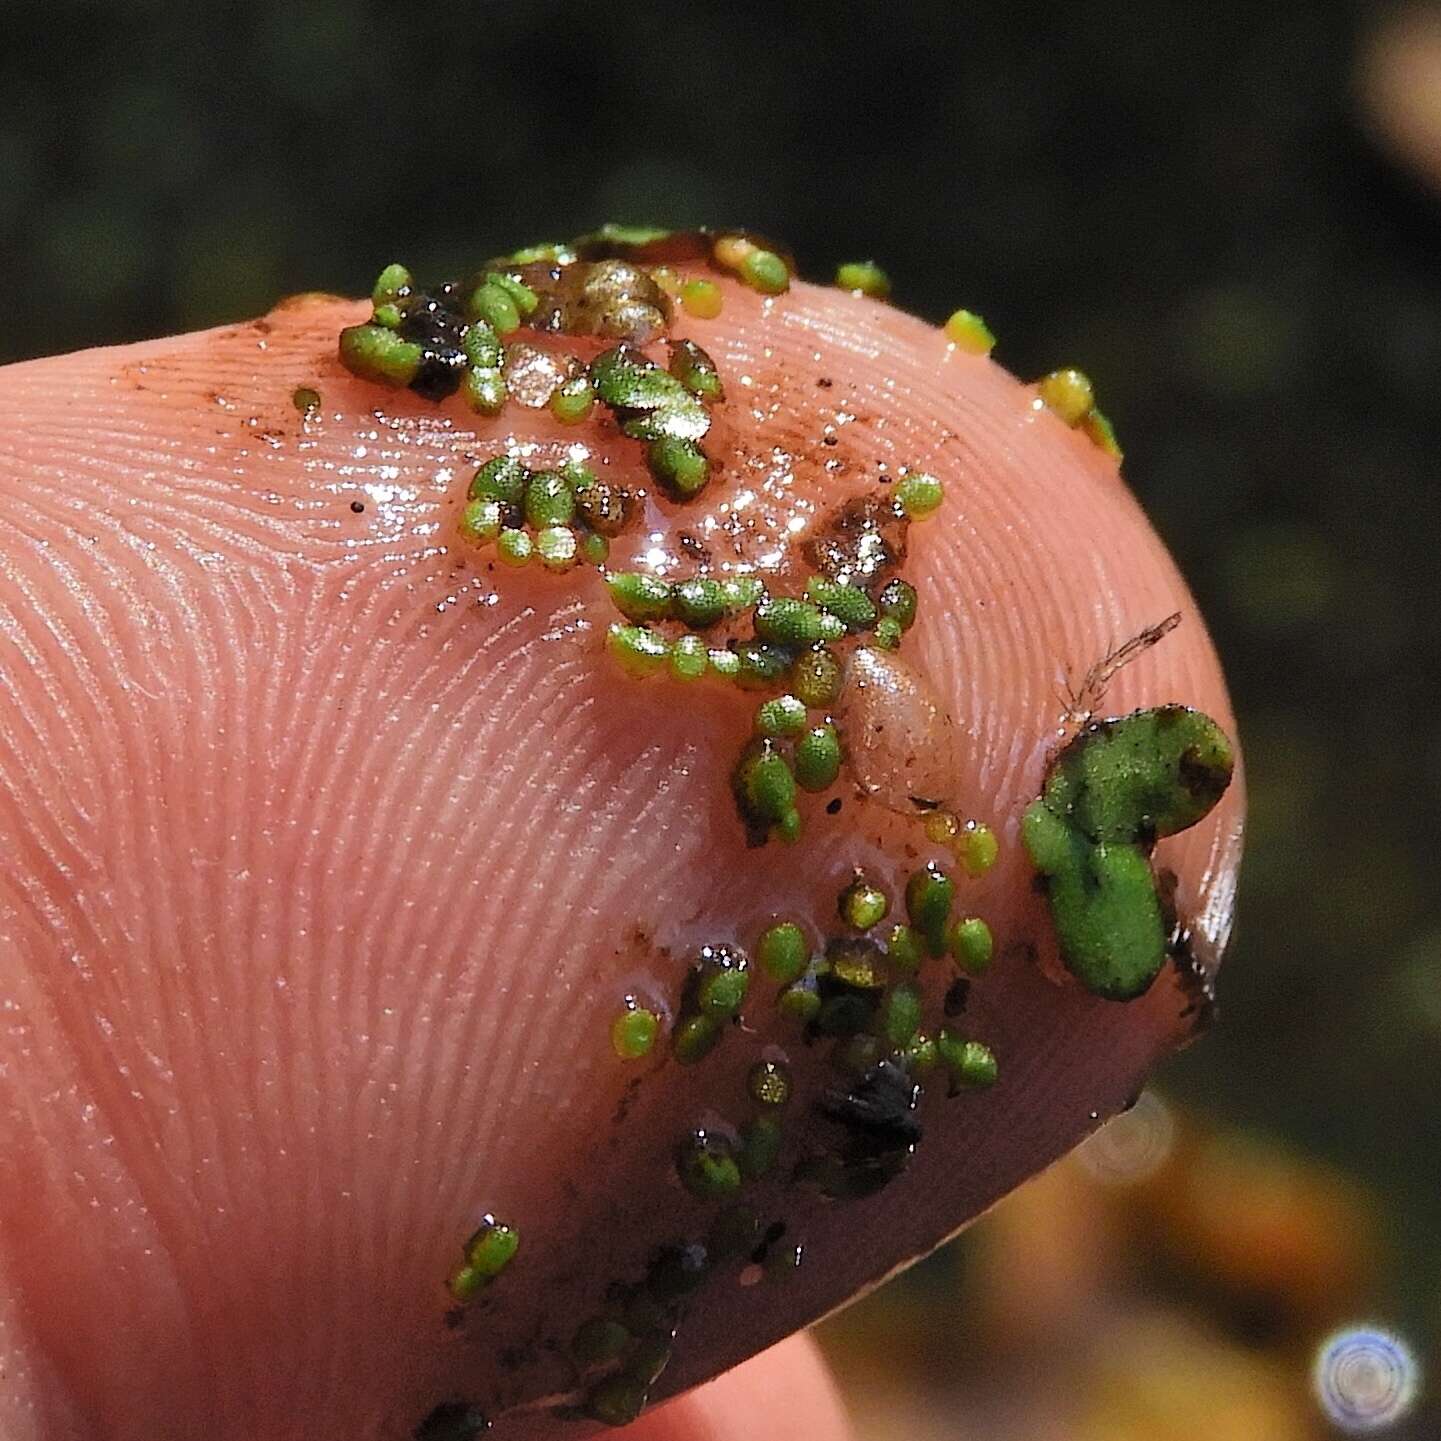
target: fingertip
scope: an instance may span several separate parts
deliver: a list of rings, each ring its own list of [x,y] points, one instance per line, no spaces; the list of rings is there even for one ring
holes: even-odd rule
[[[753,1359],[644,1416],[622,1433],[627,1441],[854,1441],[854,1433],[839,1391],[817,1345],[807,1333],[800,1333],[757,1355]]]

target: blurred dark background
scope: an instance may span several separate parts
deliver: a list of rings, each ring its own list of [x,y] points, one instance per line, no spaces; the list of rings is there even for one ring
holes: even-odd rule
[[[96,4],[7,6],[0,64],[0,229],[9,295],[0,358],[14,359],[226,321],[301,288],[361,292],[393,257],[433,276],[522,242],[559,238],[605,220],[746,224],[786,239],[815,278],[843,259],[875,257],[893,277],[897,302],[938,320],[962,303],[989,319],[1003,363],[1025,377],[1071,362],[1089,371],[1127,449],[1125,471],[1198,593],[1230,673],[1250,767],[1252,817],[1239,938],[1223,979],[1224,1025],[1161,1077],[1169,1103],[1166,1201],[1154,1176],[1118,1184],[1073,1166],[831,1330],[873,1435],[891,1435],[897,1404],[866,1353],[867,1327],[895,1338],[912,1393],[945,1397],[952,1352],[970,1355],[969,1392],[930,1434],[1191,1438],[1310,1436],[1321,1423],[1303,1373],[1326,1325],[1380,1318],[1433,1358],[1441,1315],[1441,827],[1441,684],[1437,636],[1441,391],[1441,153],[1398,142],[1397,106],[1441,97],[1441,68],[1389,87],[1385,64],[1411,65],[1425,45],[1385,30],[1391,7],[1337,4],[887,4],[488,3],[406,7],[349,0]],[[1104,1366],[1056,1359],[1047,1329],[1004,1319],[948,1335],[1004,1292],[1005,1256],[1029,1266],[1090,1207],[1120,1237],[1104,1277],[1077,1265],[1098,1246],[1088,1225],[1057,1262],[1064,1291],[1141,1327],[1124,1345],[1218,1396],[1227,1365],[1277,1388],[1261,1429],[1229,1431],[1211,1403],[1193,1433],[1172,1403],[1139,1420],[1104,1406]],[[1246,1274],[1243,1252],[1294,1249],[1305,1277]],[[1229,1243],[1239,1272],[1219,1287],[1206,1257]],[[1251,1158],[1218,1185],[1211,1144]],[[1258,1210],[1278,1229],[1254,1237]]]

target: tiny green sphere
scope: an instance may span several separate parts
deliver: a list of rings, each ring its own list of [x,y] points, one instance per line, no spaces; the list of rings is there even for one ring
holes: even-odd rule
[[[784,293],[789,287],[790,279],[789,270],[783,258],[773,252],[762,249],[753,249],[746,254],[739,267],[739,276],[743,283],[764,294],[773,295]]]
[[[532,315],[539,305],[539,297],[536,292],[515,277],[501,272],[489,272],[485,277],[485,283],[503,290],[511,299],[520,314],[525,317]]]
[[[668,369],[690,393],[708,401],[718,401],[724,399],[723,385],[714,362],[707,352],[690,340],[672,341],[672,351]]]
[[[805,729],[807,717],[806,705],[794,695],[786,694],[769,699],[762,703],[756,712],[755,727],[758,734],[773,738],[797,735]]]
[[[709,667],[707,648],[698,636],[683,635],[671,643],[669,662],[670,673],[676,680],[691,681],[702,678]]]
[[[607,632],[607,649],[626,674],[639,678],[655,675],[666,665],[669,655],[669,644],[664,636],[645,626],[613,624]]]
[[[648,1399],[648,1388],[639,1380],[621,1374],[599,1381],[586,1396],[584,1408],[589,1417],[610,1427],[623,1427],[635,1421],[642,1414]]]
[[[720,583],[726,614],[736,615],[759,604],[765,594],[763,581],[756,575],[739,575],[725,578]]]
[[[499,369],[472,368],[465,373],[461,388],[462,399],[477,413],[485,415],[496,415],[503,409],[508,393],[505,380]]]
[[[839,735],[834,725],[827,723],[809,730],[796,742],[793,758],[796,782],[805,792],[816,793],[829,788],[838,779],[843,753]]]
[[[645,1008],[631,1007],[616,1018],[611,1027],[611,1041],[617,1056],[624,1060],[635,1060],[646,1056],[653,1048],[659,1029],[659,1018],[655,1013]]]
[[[576,563],[579,545],[575,531],[565,524],[542,528],[537,532],[534,540],[535,552],[547,570],[562,572],[570,569]]]
[[[511,265],[521,266],[544,261],[561,265],[572,264],[577,257],[571,246],[552,243],[541,243],[518,248],[505,257]]]
[[[486,322],[499,336],[509,335],[519,328],[521,321],[520,312],[514,300],[500,286],[485,282],[472,293],[469,304],[470,319]]]
[[[695,1008],[702,1014],[725,1020],[733,1016],[743,1003],[749,984],[749,962],[744,952],[732,946],[705,946],[692,973],[692,982]]]
[[[1091,380],[1082,372],[1072,367],[1052,371],[1038,382],[1038,393],[1043,403],[1067,425],[1073,427],[1079,426],[1094,404],[1094,392]]]
[[[672,1054],[681,1065],[693,1065],[706,1058],[723,1037],[723,1024],[711,1015],[695,1015],[687,1017],[678,1024],[672,1035]]]
[[[928,862],[924,868],[913,873],[908,880],[906,890],[907,911],[911,923],[924,939],[931,955],[939,957],[944,951],[944,933],[955,892],[955,882],[934,862]]]
[[[880,923],[889,912],[889,900],[884,891],[863,876],[859,874],[839,893],[837,907],[839,915],[844,924],[858,932],[865,931]]]
[[[586,531],[582,536],[580,542],[580,558],[585,564],[597,567],[603,566],[609,556],[610,546],[608,539],[603,535],[593,531]]]
[[[922,1033],[917,1033],[903,1046],[898,1054],[900,1062],[912,1075],[923,1075],[933,1070],[940,1061],[938,1048],[935,1041]]]
[[[874,298],[886,298],[891,292],[891,283],[886,273],[872,261],[842,263],[836,270],[835,284],[840,288]]]
[[[711,648],[708,653],[710,667],[714,674],[720,678],[733,681],[738,680],[741,670],[741,662],[739,656],[733,651],[723,648]]]
[[[455,1268],[447,1280],[447,1287],[454,1300],[464,1303],[471,1299],[488,1284],[488,1280],[466,1262]]]
[[[970,917],[955,922],[949,929],[947,936],[948,948],[957,967],[968,975],[980,975],[988,969],[992,961],[994,945],[991,930],[985,921],[977,917]]]
[[[989,872],[995,864],[999,853],[999,842],[994,832],[989,826],[975,822],[968,822],[964,830],[957,850],[967,874],[973,878],[978,878]]]
[[[563,424],[577,424],[586,420],[593,410],[595,397],[588,378],[582,375],[573,377],[565,382],[552,393],[549,403],[550,412]]]
[[[892,927],[886,938],[886,952],[892,971],[902,975],[915,975],[920,969],[924,956],[924,952],[921,939],[913,928],[904,924],[898,924]]]
[[[598,1316],[588,1320],[579,1327],[572,1338],[570,1349],[573,1358],[581,1365],[587,1367],[601,1365],[619,1358],[631,1344],[632,1336],[626,1327],[616,1320]]]
[[[717,624],[727,614],[721,583],[713,579],[696,577],[682,581],[673,586],[671,604],[674,616],[692,630],[705,630]]]
[[[393,331],[381,325],[364,324],[342,328],[339,340],[339,358],[344,366],[358,376],[397,388],[405,387],[415,378],[423,358],[423,348],[417,343],[403,339]]]
[[[684,500],[692,498],[704,488],[709,479],[710,464],[704,453],[694,441],[683,437],[663,436],[649,443],[646,462],[651,472],[673,497]]]
[[[515,1228],[488,1218],[483,1225],[470,1237],[464,1248],[467,1264],[478,1274],[487,1280],[493,1280],[510,1264],[519,1247],[519,1235]]]
[[[995,337],[981,317],[973,312],[965,309],[958,309],[951,314],[944,326],[944,332],[948,340],[958,348],[970,354],[988,355],[995,345]]]
[[[594,470],[582,461],[574,458],[569,458],[556,467],[567,478],[578,497],[601,484]]]
[[[841,583],[827,577],[813,576],[806,582],[806,593],[809,599],[833,616],[842,621],[848,631],[857,632],[867,629],[875,623],[877,616],[877,606],[861,587]]]
[[[503,366],[506,358],[504,345],[491,327],[482,321],[474,321],[466,328],[461,341],[462,348],[472,367],[485,371],[499,371]]]
[[[670,613],[673,587],[663,578],[644,572],[616,572],[607,576],[605,582],[613,603],[628,620],[639,622],[663,618]]]
[[[1081,422],[1081,428],[1090,440],[1107,455],[1119,462],[1123,459],[1123,453],[1119,444],[1113,425],[1103,412],[1093,406]]]
[[[798,978],[804,971],[808,957],[808,949],[804,934],[799,926],[792,922],[779,922],[763,932],[756,948],[756,961],[770,978],[779,983],[786,984]]]
[[[835,936],[827,940],[825,956],[830,976],[850,991],[871,993],[865,997],[868,1005],[884,988],[887,981],[887,969],[884,953],[879,945],[868,937],[852,936]]]
[[[905,1047],[918,1030],[922,1015],[922,998],[918,987],[913,982],[901,982],[886,993],[881,1005],[881,1029],[887,1044],[894,1049]]]
[[[527,531],[517,528],[503,528],[496,540],[497,553],[500,560],[506,564],[518,567],[529,564],[534,552],[534,544],[531,536]]]
[[[790,1098],[792,1087],[790,1072],[785,1066],[777,1062],[762,1060],[752,1066],[747,1075],[747,1088],[751,1097],[758,1105],[775,1108],[784,1106]]]
[[[372,322],[392,330],[398,330],[404,318],[400,309],[396,304],[388,303],[376,307],[373,312]]]
[[[777,1009],[786,1017],[801,1024],[809,1024],[817,1019],[823,1003],[814,979],[808,976],[804,976],[781,990],[777,998]]]
[[[670,1342],[661,1335],[639,1338],[633,1351],[624,1364],[623,1375],[646,1386],[652,1386],[663,1373],[672,1358],[672,1348]]]
[[[943,501],[944,493],[941,481],[936,477],[924,472],[912,472],[899,481],[895,488],[895,500],[908,517],[913,520],[925,518],[935,512]]]
[[[801,653],[793,663],[790,681],[792,692],[809,708],[822,708],[832,704],[839,698],[845,674],[841,662],[834,652],[824,645],[819,645]]]
[[[576,505],[574,490],[568,478],[557,470],[544,470],[532,475],[525,490],[524,505],[525,518],[532,527],[539,528],[569,525],[575,517]]]
[[[321,406],[321,397],[319,392],[311,387],[297,387],[292,393],[292,404],[304,417]]]
[[[390,263],[380,272],[373,286],[371,297],[373,305],[378,308],[409,296],[413,288],[413,278],[410,271],[404,266],[398,263]]]
[[[961,1085],[977,1088],[987,1088],[995,1084],[998,1077],[997,1061],[991,1049],[980,1042],[965,1041],[944,1029],[940,1032],[937,1042],[939,1055],[954,1080]]]
[[[629,256],[669,237],[673,232],[668,228],[638,224],[634,225],[615,222],[606,222],[595,231],[572,242],[572,246],[584,255],[590,247],[599,246],[624,256]]]
[[[775,597],[764,600],[756,607],[754,618],[756,634],[761,640],[777,645],[791,647],[810,646],[826,638],[819,608],[814,602],[787,597]]]
[[[877,607],[882,617],[893,620],[898,623],[902,630],[907,630],[913,625],[917,612],[918,599],[916,589],[900,578],[893,578],[883,587],[877,599]]]
[[[742,641],[733,648],[738,663],[734,679],[742,689],[757,690],[769,689],[785,681],[791,662],[790,652],[783,647],[756,641]]]
[[[741,1188],[741,1173],[732,1144],[723,1136],[699,1128],[679,1145],[676,1155],[676,1171],[684,1187],[700,1200],[729,1200]]]
[[[900,646],[904,633],[899,621],[891,617],[883,617],[877,622],[874,633],[874,643],[880,650],[895,650]]]
[[[780,1120],[772,1115],[760,1115],[746,1122],[741,1128],[739,1149],[737,1159],[741,1174],[747,1180],[758,1179],[771,1171],[779,1155],[783,1137]]]
[[[502,455],[492,458],[477,470],[469,486],[468,499],[494,499],[510,510],[518,510],[522,502],[530,473],[522,463],[510,456]]]
[[[706,977],[699,986],[698,995],[701,1014],[723,1019],[731,1017],[740,1008],[748,989],[748,974],[742,970],[725,970]]]
[[[462,539],[473,544],[485,543],[494,540],[503,528],[505,509],[499,501],[492,499],[470,500],[462,510],[458,524],[458,529]]]
[[[720,287],[712,281],[699,279],[685,282],[680,291],[681,304],[686,313],[697,318],[710,319],[717,317],[722,311],[723,299]]]

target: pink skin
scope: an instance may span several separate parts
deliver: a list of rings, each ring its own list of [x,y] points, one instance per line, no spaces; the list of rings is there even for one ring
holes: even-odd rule
[[[715,687],[623,678],[601,649],[611,610],[595,574],[512,571],[455,544],[454,522],[474,466],[514,441],[543,461],[580,442],[611,475],[645,485],[638,448],[601,415],[571,429],[513,403],[494,421],[355,380],[334,360],[336,332],[365,308],[309,296],[246,326],[11,367],[1,376],[0,793],[0,1165],[0,1433],[8,1439],[404,1437],[437,1401],[464,1394],[504,1419],[496,1435],[586,1434],[535,1403],[572,1384],[555,1351],[613,1281],[637,1279],[656,1243],[703,1232],[711,1213],[669,1177],[674,1142],[709,1112],[742,1119],[741,1077],[764,1043],[785,1044],[798,1071],[795,1138],[826,1064],[773,1014],[769,982],[753,983],[746,1022],[699,1068],[617,1061],[607,1034],[627,992],[670,1010],[697,944],[753,939],[779,913],[832,929],[836,892],[859,863],[893,889],[935,849],[919,828],[840,786],[840,814],[806,796],[800,845],[745,849],[726,781],[755,702]],[[1138,1003],[1106,1003],[1055,977],[1049,923],[1017,834],[1062,728],[1064,682],[1144,627],[1180,610],[1182,626],[1111,680],[1102,714],[1174,700],[1203,708],[1234,735],[1223,679],[1192,598],[1109,460],[992,362],[955,351],[934,328],[869,300],[804,285],[773,301],[728,284],[721,318],[677,324],[713,354],[729,391],[706,446],[722,463],[706,496],[686,508],[659,502],[613,552],[688,574],[687,530],[725,567],[752,562],[794,584],[797,547],[837,502],[910,465],[941,476],[948,501],[912,534],[905,572],[923,599],[902,653],[954,718],[953,805],[997,829],[1001,861],[958,902],[993,926],[999,956],[960,1024],[997,1050],[1003,1079],[992,1092],[922,1102],[926,1136],[908,1173],[871,1199],[830,1206],[778,1178],[754,1189],[763,1216],[786,1216],[806,1261],[790,1280],[746,1288],[729,1269],[691,1307],[657,1400],[731,1367],[926,1251],[1115,1112],[1192,1026],[1169,973]],[[1204,959],[1217,961],[1229,929],[1244,802],[1240,775],[1209,819],[1157,848]],[[444,1279],[485,1211],[522,1228],[519,1257],[456,1329],[446,1327]],[[321,391],[320,413],[304,421],[290,402],[298,384]],[[947,967],[925,971],[933,1030]]]
[[[804,1334],[794,1336],[670,1404],[649,1413],[622,1433],[630,1441],[811,1441],[849,1441],[851,1433],[839,1395],[815,1344]]]

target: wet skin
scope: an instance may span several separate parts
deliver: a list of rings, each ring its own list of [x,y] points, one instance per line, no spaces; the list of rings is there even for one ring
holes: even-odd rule
[[[909,871],[946,853],[847,778],[826,797],[803,797],[800,843],[747,849],[727,780],[756,702],[721,686],[623,677],[603,652],[614,610],[596,573],[513,570],[455,543],[455,521],[475,466],[516,443],[537,467],[581,443],[605,474],[646,486],[639,450],[602,412],[574,428],[512,402],[493,420],[356,380],[336,362],[336,333],[368,308],[316,296],[218,331],[14,366],[1,374],[0,779],[0,1430],[7,1438],[406,1437],[438,1401],[471,1398],[496,1417],[496,1435],[584,1435],[593,1423],[556,1418],[548,1399],[575,1388],[564,1345],[615,1281],[636,1281],[659,1243],[704,1234],[713,1212],[674,1183],[675,1142],[710,1112],[741,1119],[743,1074],[766,1043],[786,1049],[805,1097],[835,1078],[756,978],[740,1027],[700,1066],[618,1061],[608,1035],[626,993],[673,1017],[694,950],[708,941],[749,946],[778,915],[834,930],[835,896],[860,864],[899,902]],[[900,652],[949,714],[948,804],[996,829],[1001,856],[984,879],[959,881],[959,907],[992,926],[998,960],[972,987],[964,1022],[1000,1059],[996,1088],[951,1099],[932,1086],[917,1112],[926,1134],[906,1172],[873,1197],[828,1205],[782,1168],[752,1190],[756,1208],[805,1247],[799,1271],[749,1287],[727,1269],[696,1295],[654,1399],[678,1392],[768,1346],[930,1248],[1117,1111],[1196,1024],[1194,992],[1169,969],[1139,1001],[1105,1002],[1064,976],[1018,826],[1067,730],[1063,687],[1128,638],[1179,611],[1180,627],[1111,679],[1098,715],[1175,702],[1204,710],[1235,736],[1221,672],[1192,599],[1109,458],[991,361],[955,350],[936,329],[868,299],[802,285],[770,301],[725,280],[722,315],[675,324],[714,356],[728,390],[705,445],[719,466],[705,494],[685,506],[656,501],[613,548],[613,566],[758,566],[780,589],[800,578],[800,549],[841,503],[917,466],[944,480],[946,504],[912,532],[903,574],[920,592],[920,616]],[[1245,801],[1239,772],[1214,812],[1155,850],[1200,963],[1214,968],[1229,932]],[[463,1241],[488,1211],[521,1228],[522,1250],[456,1325],[443,1284]],[[921,977],[933,1031],[950,975],[933,962]],[[305,385],[322,403],[303,417],[290,397]]]

